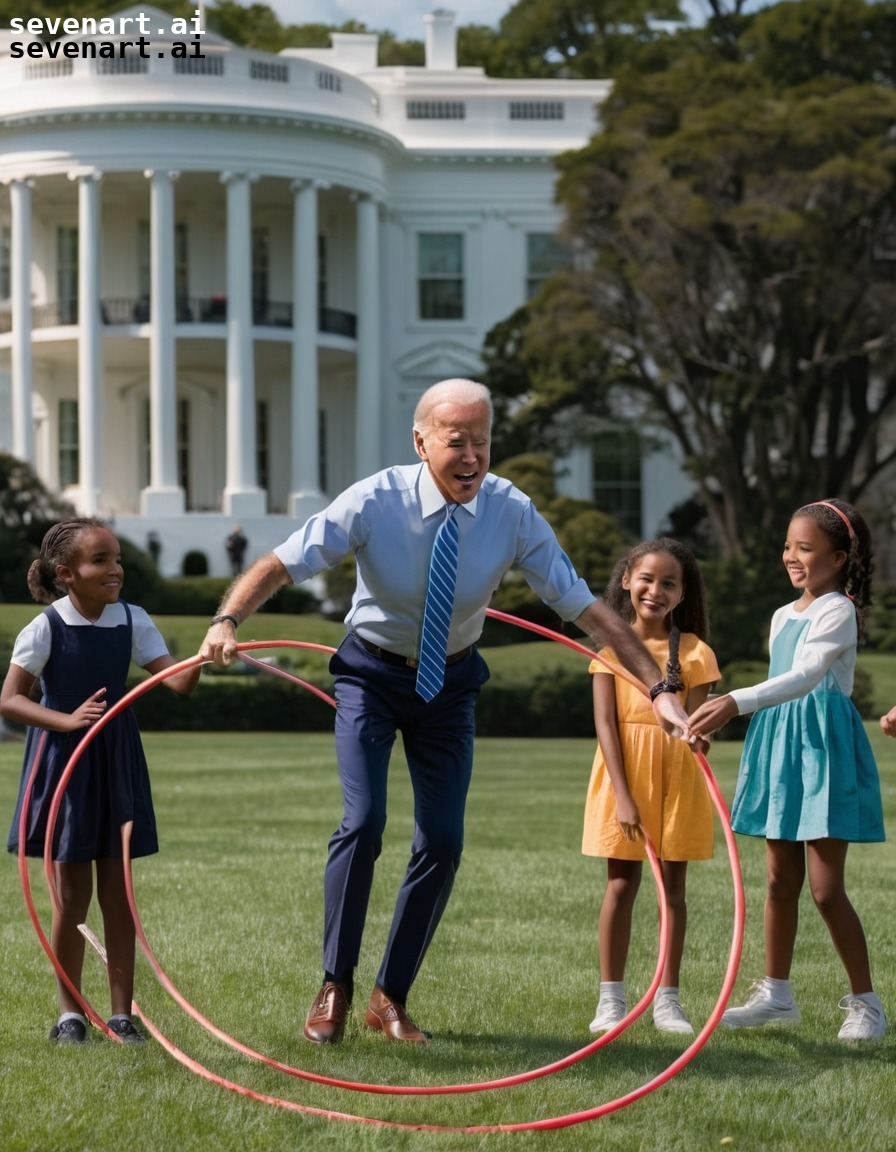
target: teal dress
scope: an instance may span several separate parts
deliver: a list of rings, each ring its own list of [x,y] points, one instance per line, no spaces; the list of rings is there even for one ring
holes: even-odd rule
[[[760,709],[752,717],[745,740],[731,815],[732,829],[741,834],[792,841],[834,838],[852,842],[876,842],[885,840],[879,775],[869,741],[854,702],[841,689],[830,670],[812,691],[793,700]],[[772,640],[769,679],[791,670],[800,638],[811,622],[790,618]]]

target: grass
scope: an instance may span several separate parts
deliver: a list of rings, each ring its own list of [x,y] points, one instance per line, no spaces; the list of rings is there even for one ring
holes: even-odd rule
[[[149,939],[176,985],[221,1027],[278,1060],[339,1078],[394,1084],[472,1083],[544,1065],[586,1044],[597,991],[595,929],[603,866],[579,855],[582,803],[593,750],[591,741],[481,740],[469,805],[467,846],[455,893],[412,995],[411,1011],[436,1037],[428,1052],[388,1044],[352,1017],[344,1046],[316,1049],[301,1040],[302,1020],[318,983],[323,869],[327,838],[338,821],[339,799],[329,736],[148,733],[146,737],[162,843],[160,855],[134,863],[138,902]],[[716,1031],[694,1062],[662,1089],[611,1116],[554,1132],[491,1136],[389,1130],[291,1113],[239,1096],[191,1075],[153,1042],[141,1050],[123,1049],[94,1036],[84,1050],[54,1049],[45,1038],[55,1013],[52,973],[24,910],[15,863],[9,857],[0,884],[0,962],[4,976],[4,1004],[0,1019],[0,1147],[6,1152],[109,1152],[130,1146],[142,1152],[297,1149],[325,1152],[505,1147],[577,1150],[587,1146],[623,1152],[692,1152],[698,1150],[891,1149],[896,1131],[896,1097],[892,1089],[896,1030],[879,1044],[850,1048],[836,1041],[844,976],[819,917],[806,899],[793,976],[804,1023],[764,1033]],[[685,1047],[680,1037],[658,1034],[644,1017],[605,1050],[557,1075],[505,1091],[421,1098],[351,1093],[283,1076],[234,1053],[206,1034],[174,1005],[140,957],[136,999],[151,1018],[197,1061],[254,1090],[314,1107],[414,1123],[466,1125],[511,1123],[584,1111],[631,1091],[666,1069]],[[723,978],[731,932],[732,900],[726,853],[720,839],[715,859],[690,869],[690,927],[683,982],[683,998],[696,1023],[708,1018]],[[891,844],[850,850],[850,892],[865,921],[880,994],[896,1018],[896,929],[892,915],[896,855]],[[409,787],[399,750],[394,759],[386,845],[377,871],[358,982],[359,1008],[375,976],[411,834]],[[762,970],[763,845],[739,838],[749,919],[737,998]],[[633,993],[648,985],[656,960],[656,902],[648,875],[638,903],[629,978]],[[887,818],[896,812],[896,746],[869,727],[882,770]],[[11,814],[22,746],[0,743],[0,811]],[[712,753],[723,794],[732,796],[739,745],[723,742]],[[84,989],[101,1012],[108,1004],[100,961],[88,954]],[[36,865],[31,874],[44,918],[48,900]],[[101,935],[95,907],[89,922]]]

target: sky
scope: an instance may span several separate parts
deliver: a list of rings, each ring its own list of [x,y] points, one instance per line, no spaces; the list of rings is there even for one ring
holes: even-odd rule
[[[424,15],[440,7],[454,11],[456,25],[481,24],[495,26],[512,5],[512,0],[264,0],[283,24],[323,23],[330,25],[338,25],[352,19],[362,21],[371,29],[392,31],[401,39],[423,40],[425,35]],[[710,9],[704,0],[683,0],[682,6],[696,23],[704,19]]]

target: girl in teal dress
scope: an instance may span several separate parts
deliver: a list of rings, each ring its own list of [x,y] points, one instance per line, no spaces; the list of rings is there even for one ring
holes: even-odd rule
[[[857,510],[843,501],[832,499],[805,505],[792,514],[782,559],[799,599],[777,610],[771,623],[769,679],[754,687],[739,689],[704,704],[691,715],[691,736],[711,734],[735,716],[754,713],[744,744],[730,822],[737,833],[766,838],[767,892],[765,919],[766,973],[743,1006],[727,1010],[721,1021],[732,1028],[799,1021],[800,1014],[791,994],[790,975],[797,929],[799,896],[808,870],[811,893],[846,970],[851,992],[839,1002],[847,1016],[838,1036],[843,1040],[873,1040],[885,1035],[887,1019],[872,985],[867,945],[861,922],[844,889],[848,843],[884,841],[880,783],[870,744],[851,696],[858,640],[871,592],[872,547],[868,527]]]
[[[88,728],[125,695],[128,670],[132,661],[154,674],[174,664],[164,640],[144,610],[120,599],[123,577],[118,539],[99,520],[74,518],[50,528],[28,573],[28,588],[35,600],[49,605],[18,635],[0,696],[0,715],[29,727],[20,788],[7,846],[11,852],[19,849],[20,818],[27,793],[29,801],[23,849],[25,855],[43,857],[51,802],[69,759]],[[125,708],[101,729],[79,759],[67,785],[55,827],[53,855],[58,904],[54,902],[51,932],[52,950],[75,988],[80,992],[85,940],[78,927],[86,919],[95,873],[98,901],[102,912],[112,1013],[108,1026],[126,1043],[140,1043],[144,1038],[130,1019],[134,979],[135,930],[127,898],[122,860],[121,825],[133,821],[132,856],[152,855],[158,848],[148,770],[134,713]],[[79,1002],[64,981],[57,979],[59,1018],[49,1037],[58,1044],[81,1044],[87,1039],[87,1024]],[[164,682],[181,695],[191,691],[199,677],[199,666],[184,669]],[[39,703],[31,693],[38,679],[42,690]]]

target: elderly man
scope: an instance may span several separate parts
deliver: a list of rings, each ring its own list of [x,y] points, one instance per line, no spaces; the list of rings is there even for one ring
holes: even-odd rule
[[[388,762],[397,731],[402,733],[414,794],[415,833],[386,948],[366,1014],[366,1024],[395,1040],[424,1044],[430,1039],[407,1014],[406,999],[448,900],[462,855],[465,802],[472,772],[475,700],[489,672],[476,647],[490,599],[506,571],[519,570],[544,602],[602,644],[610,644],[626,668],[650,688],[657,716],[666,728],[685,736],[688,720],[651,657],[626,623],[598,600],[578,577],[551,529],[526,496],[509,482],[488,473],[492,408],[489,390],[471,380],[446,380],[425,391],[415,411],[413,437],[420,464],[391,467],[350,487],[268,555],[255,562],[228,590],[199,651],[224,667],[235,659],[236,627],[288,581],[301,582],[355,554],[358,581],[346,620],[347,634],[331,661],[336,700],[335,744],[344,805],[343,819],[330,840],[324,887],[323,983],[308,1013],[303,1034],[310,1042],[336,1044],[342,1039],[351,1002],[373,874],[385,827]]]

